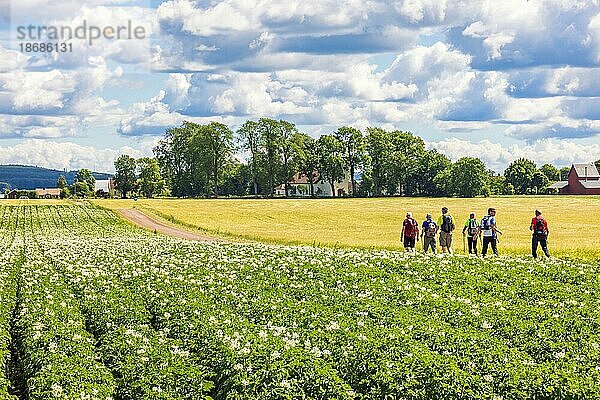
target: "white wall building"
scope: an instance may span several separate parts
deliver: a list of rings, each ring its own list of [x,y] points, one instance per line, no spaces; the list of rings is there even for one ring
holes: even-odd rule
[[[94,192],[101,190],[107,193],[111,194],[114,190],[114,183],[112,179],[107,179],[109,180],[97,180],[95,181]]]
[[[310,185],[307,179],[304,175],[296,174],[289,183],[289,187],[290,191],[289,195],[293,197],[310,197]],[[351,191],[351,185],[348,172],[342,182],[334,182],[334,188],[336,191],[336,197],[348,196]],[[327,182],[321,180],[314,184],[315,195],[319,197],[332,197],[331,185]],[[285,195],[285,185],[281,184],[275,188],[275,194],[280,195]]]

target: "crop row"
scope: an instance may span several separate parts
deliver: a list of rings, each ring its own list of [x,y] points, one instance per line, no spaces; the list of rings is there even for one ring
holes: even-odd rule
[[[68,286],[63,274],[39,248],[39,238],[54,229],[55,236],[45,238],[50,241],[59,240],[61,233],[72,232],[77,228],[82,235],[81,225],[86,221],[90,224],[89,216],[70,213],[68,208],[28,207],[17,207],[7,210],[15,219],[8,218],[4,235],[18,238],[11,248],[15,252],[24,253],[24,262],[20,267],[12,260],[2,265],[2,297],[2,360],[8,360],[10,340],[15,348],[14,380],[21,398],[36,399],[204,399],[212,384],[207,378],[206,370],[191,364],[189,356],[177,346],[177,342],[160,335],[150,327],[148,314],[143,309],[136,315],[135,301],[111,287],[98,286],[85,288],[82,292],[72,291],[71,281]],[[114,215],[96,211],[94,216],[115,222]],[[0,382],[8,395],[9,380],[7,370]],[[16,310],[11,322],[12,307]],[[8,332],[12,321],[12,332]]]
[[[133,276],[128,285],[141,289],[158,325],[183,341],[198,354],[203,351],[199,344],[217,336],[235,350],[243,350],[241,360],[250,362],[255,352],[272,363],[273,352],[287,363],[307,351],[336,368],[340,376],[361,394],[377,397],[403,390],[417,397],[440,394],[456,397],[487,397],[499,392],[511,397],[554,397],[563,392],[576,396],[588,395],[597,389],[593,383],[598,371],[591,367],[598,361],[594,324],[585,319],[585,307],[569,307],[573,303],[564,302],[565,290],[581,289],[576,283],[586,283],[580,268],[567,264],[558,266],[572,274],[552,276],[542,270],[532,271],[530,264],[505,260],[499,266],[491,262],[482,267],[481,262],[464,259],[457,265],[435,258],[408,258],[385,252],[369,254],[342,252],[328,253],[305,248],[281,248],[254,246],[193,246],[164,240],[160,247],[152,242],[139,246],[141,239],[137,238],[132,243],[118,246],[129,250],[112,253],[104,246],[104,264],[95,265],[101,271],[111,267],[120,278]],[[502,285],[502,279],[514,284],[515,278],[523,279],[528,286],[517,290]],[[481,277],[491,273],[496,275],[479,284],[456,267]],[[279,341],[270,344],[270,332],[287,332]],[[549,308],[543,303],[552,299],[552,294],[563,309]],[[531,328],[541,327],[539,322],[555,322],[540,332],[531,332]],[[529,304],[536,295],[543,298],[540,304]],[[255,381],[240,376],[235,378],[247,384]],[[241,331],[249,346],[240,344]],[[466,278],[467,282],[458,282],[456,276]],[[93,257],[102,264],[102,254]],[[542,282],[539,293],[534,289]],[[508,291],[510,299],[502,298]],[[85,258],[74,264],[85,263]]]
[[[99,342],[98,350],[104,363],[112,372],[116,379],[117,386],[115,396],[119,399],[203,399],[213,386],[211,373],[209,369],[194,360],[182,347],[178,341],[167,337],[152,329],[150,317],[141,300],[135,293],[120,285],[118,280],[106,278],[105,270],[90,280],[87,271],[79,270],[77,274],[72,273],[73,259],[64,259],[60,256],[54,258],[54,262],[77,295],[88,330]],[[97,209],[84,210],[81,214],[72,213],[68,208],[38,209],[38,218],[49,222],[54,212],[60,215],[55,221],[67,220],[71,221],[64,229],[75,229],[85,222],[99,226],[108,221],[116,222],[112,215]],[[53,224],[46,224],[38,228],[44,232],[51,228]],[[72,243],[85,252],[80,243]],[[53,254],[48,252],[46,256],[51,258]]]
[[[15,390],[14,385],[10,378],[13,374],[12,361],[13,346],[12,331],[13,315],[16,303],[17,281],[19,267],[22,262],[21,247],[15,240],[17,229],[19,210],[15,207],[2,207],[0,211],[0,332],[0,400],[17,400],[16,396],[12,394]]]
[[[265,343],[263,348],[249,347],[239,352],[207,319],[214,310],[207,304],[202,308],[194,307],[195,324],[188,324],[189,320],[182,321],[181,331],[189,332],[189,335],[174,335],[170,328],[160,323],[160,317],[154,313],[150,314],[148,310],[152,311],[151,305],[144,299],[133,294],[134,286],[127,286],[122,278],[117,280],[115,275],[105,272],[106,265],[97,262],[93,265],[77,262],[71,264],[64,263],[64,273],[79,290],[85,291],[86,297],[83,304],[87,303],[102,315],[94,314],[92,318],[96,322],[91,330],[101,329],[95,325],[120,317],[122,321],[152,321],[158,332],[166,337],[181,351],[190,351],[197,365],[204,365],[215,374],[216,389],[211,393],[214,398],[272,398],[274,392],[287,393],[289,397],[300,390],[313,395],[309,397],[342,398],[350,396],[351,389],[336,377],[335,370],[302,349],[296,349],[288,358],[285,354],[277,361],[269,359],[273,349],[281,348],[284,342],[278,338],[273,338],[271,343]],[[245,326],[256,332],[255,342],[259,343],[258,331],[250,322],[238,320],[240,330]],[[169,292],[176,302],[187,302],[178,292]],[[102,291],[99,297],[89,295],[98,291]],[[138,292],[145,292],[144,288],[136,288]],[[147,330],[145,335],[153,334],[152,330]],[[317,391],[321,391],[323,396],[316,396]],[[111,269],[116,271],[114,264]],[[120,311],[117,307],[123,307]]]
[[[304,349],[296,348],[284,353],[276,360],[271,358],[271,354],[277,349],[282,349],[285,343],[282,338],[273,337],[268,344],[261,343],[260,333],[261,329],[247,321],[238,321],[244,331],[253,332],[255,342],[262,347],[247,347],[240,352],[209,322],[208,318],[218,304],[210,305],[206,304],[204,309],[197,308],[193,310],[195,316],[207,317],[204,323],[194,325],[197,329],[186,326],[182,330],[191,331],[191,335],[173,335],[168,327],[159,325],[159,316],[152,314],[153,323],[160,327],[160,331],[177,339],[198,358],[198,362],[206,364],[216,373],[216,386],[212,393],[215,398],[273,398],[274,392],[283,397],[289,397],[301,392],[312,398],[354,398],[353,390],[339,378],[335,370],[325,362]],[[101,310],[109,310],[106,314],[115,315],[110,309],[121,300],[131,296],[132,291],[140,291],[139,287],[125,285],[123,277],[118,278],[114,273],[117,269],[116,265],[104,264],[106,252],[91,244],[85,251],[69,255],[68,262],[63,263],[65,276],[70,277],[76,286],[89,290],[94,287],[111,288],[101,297],[106,303],[101,306]],[[168,242],[151,240],[147,242],[147,237],[135,237],[136,244],[141,247],[162,245]],[[136,257],[135,253],[120,251],[124,255],[114,262],[135,262]],[[122,238],[111,241],[103,240],[103,250],[112,245],[124,249]],[[64,253],[57,253],[58,247],[55,246],[46,253],[57,260],[66,260]],[[147,298],[141,304],[145,304],[145,309],[152,310]],[[131,307],[127,307],[127,318],[132,318]],[[111,298],[109,292],[118,295]],[[94,260],[94,264],[89,263],[90,258]],[[74,244],[68,244],[65,250]],[[94,316],[95,320],[102,319]]]
[[[63,398],[68,399],[112,399],[115,386],[112,375],[96,357],[94,338],[86,330],[86,326],[76,300],[58,272],[37,255],[29,253],[26,261],[20,268],[19,286],[17,294],[17,310],[14,323],[14,333],[19,363],[16,367],[20,374],[19,381],[23,382],[22,390],[26,398],[41,399]]]
[[[339,271],[334,282],[327,282],[324,276],[317,278],[317,289],[302,286],[285,278],[295,273],[272,268],[278,262],[265,254],[257,258],[266,261],[262,270],[255,265],[245,273],[237,267],[240,263],[235,254],[222,254],[218,259],[190,259],[190,254],[199,254],[188,250],[181,251],[179,260],[159,258],[145,268],[139,268],[141,254],[119,255],[119,259],[106,260],[118,276],[145,292],[149,306],[159,324],[192,346],[203,342],[207,325],[213,325],[212,331],[223,332],[225,342],[239,343],[242,337],[251,344],[245,347],[240,344],[242,353],[253,354],[255,350],[284,354],[291,347],[299,346],[335,366],[341,376],[359,392],[370,397],[379,397],[402,389],[411,391],[418,397],[444,394],[455,398],[467,392],[477,397],[499,392],[519,397],[556,397],[558,390],[574,394],[589,394],[596,372],[587,370],[590,365],[597,365],[597,353],[592,346],[581,345],[587,340],[596,340],[579,331],[580,337],[561,338],[565,328],[560,323],[552,329],[559,330],[559,335],[549,335],[555,342],[551,361],[537,355],[535,345],[530,349],[499,334],[510,329],[492,326],[500,323],[501,317],[493,319],[492,308],[472,307],[466,302],[441,300],[437,294],[429,297],[427,287],[417,285],[398,296],[377,284],[356,271]],[[284,346],[273,347],[269,340],[272,332],[279,332]],[[233,263],[219,270],[216,260],[233,259]],[[537,335],[528,341],[534,345],[544,342],[542,336]],[[581,353],[567,354],[567,350],[583,349],[587,360],[580,357]],[[566,341],[577,343],[577,349],[562,348]],[[340,276],[353,275],[352,282],[344,283]],[[341,288],[347,283],[355,285],[353,291]],[[498,308],[496,299],[490,297],[489,304]],[[513,328],[520,320],[507,321]],[[196,333],[189,326],[201,326]],[[457,316],[462,312],[470,316],[463,318]],[[215,247],[208,255],[220,250]],[[451,321],[452,312],[458,317]],[[531,311],[523,307],[519,312]]]
[[[0,400],[4,400],[15,399],[9,393],[11,385],[9,378],[9,362],[11,358],[11,344],[10,323],[16,295],[15,274],[15,267],[16,261],[9,255],[7,256],[6,247],[0,259]]]
[[[218,399],[325,398],[408,399],[441,398],[513,399],[600,398],[600,336],[598,264],[559,260],[541,263],[519,258],[475,259],[464,257],[434,257],[383,251],[358,251],[244,244],[200,244],[154,236],[121,223],[113,214],[93,207],[3,207],[0,229],[16,230],[33,241],[24,242],[26,271],[19,278],[44,282],[44,286],[70,297],[64,312],[82,323],[71,325],[92,340],[90,350],[100,368],[112,371],[115,398],[201,398],[208,395]],[[30,296],[39,307],[57,307],[55,302],[26,290],[17,292],[18,311]],[[42,317],[33,312],[31,319],[18,313],[17,326],[31,326]],[[36,332],[19,330],[19,349],[35,349],[25,340]],[[29,380],[34,385],[39,369],[31,368]],[[48,345],[52,337],[42,337],[40,344]],[[26,361],[33,350],[19,356]]]

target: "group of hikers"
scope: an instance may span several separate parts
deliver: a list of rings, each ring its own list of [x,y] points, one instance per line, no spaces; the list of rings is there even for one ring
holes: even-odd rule
[[[435,222],[431,214],[427,214],[425,219],[421,225],[414,219],[411,212],[407,212],[402,228],[401,237],[406,251],[414,252],[417,240],[423,239],[423,249],[426,254],[430,248],[433,253],[436,253],[438,240],[443,253],[453,253],[452,247],[453,235],[455,228],[454,219],[448,212],[448,207],[442,207],[440,216]],[[466,238],[468,245],[468,253],[478,255],[478,239],[482,238],[482,246],[481,255],[485,257],[490,247],[494,255],[498,255],[498,248],[499,236],[503,234],[498,228],[496,222],[496,208],[489,208],[486,215],[479,222],[475,213],[471,212],[462,229],[462,236]],[[551,257],[547,245],[547,239],[549,232],[547,221],[542,216],[542,212],[537,208],[529,228],[532,232],[532,256],[537,259],[537,250],[540,245],[546,257]]]

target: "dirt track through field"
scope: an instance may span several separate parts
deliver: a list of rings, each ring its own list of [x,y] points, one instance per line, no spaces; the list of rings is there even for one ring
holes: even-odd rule
[[[202,235],[169,225],[154,219],[147,215],[135,209],[117,209],[116,211],[120,216],[136,225],[146,229],[151,230],[170,236],[197,241],[222,241],[219,239]]]

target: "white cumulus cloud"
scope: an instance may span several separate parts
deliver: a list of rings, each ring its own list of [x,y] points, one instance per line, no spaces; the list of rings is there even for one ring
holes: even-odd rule
[[[438,150],[454,161],[463,157],[477,157],[483,160],[486,165],[498,172],[503,172],[510,163],[519,158],[527,158],[537,163],[538,167],[546,163],[552,164],[558,167],[569,166],[573,163],[591,162],[600,159],[600,144],[591,144],[579,143],[569,140],[546,139],[524,145],[518,144],[506,145],[490,140],[484,140],[476,142],[455,138],[450,138],[441,141],[427,143],[430,147]]]
[[[14,164],[35,165],[46,168],[74,170],[82,168],[87,168],[99,172],[114,172],[114,162],[119,155],[127,154],[137,158],[143,156],[151,155],[151,149],[144,149],[144,151],[130,147],[123,147],[118,149],[100,148],[85,146],[70,142],[58,142],[35,139],[28,139],[13,146],[0,146],[0,164]]]

